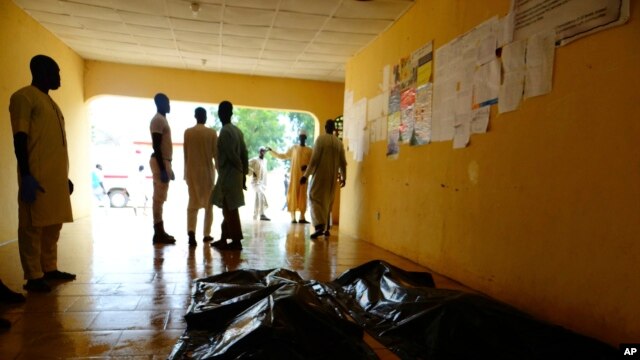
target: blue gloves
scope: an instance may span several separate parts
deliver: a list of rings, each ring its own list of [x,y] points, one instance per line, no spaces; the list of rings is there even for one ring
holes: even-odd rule
[[[160,180],[164,183],[168,183],[169,181],[169,176],[166,170],[166,169],[162,170],[161,169],[160,176]]]
[[[40,185],[38,181],[31,175],[27,175],[21,177],[21,183],[19,193],[21,200],[27,203],[33,203],[36,199],[36,193],[38,190],[44,193],[45,191]]]

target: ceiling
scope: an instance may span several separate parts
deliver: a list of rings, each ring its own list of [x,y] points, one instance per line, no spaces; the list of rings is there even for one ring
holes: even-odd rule
[[[57,37],[85,59],[195,70],[343,82],[346,61],[369,43],[401,16],[413,4],[413,0],[202,0],[195,1],[177,0],[13,0],[16,4]]]

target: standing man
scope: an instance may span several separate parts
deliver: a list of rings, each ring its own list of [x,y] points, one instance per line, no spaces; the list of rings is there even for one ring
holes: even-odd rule
[[[261,221],[271,221],[265,214],[264,211],[269,206],[265,195],[267,182],[267,168],[264,156],[266,149],[262,147],[259,150],[259,156],[250,160],[248,164],[249,168],[249,173],[252,177],[252,186],[255,192],[254,216],[253,214],[254,221],[259,216]]]
[[[302,184],[298,182],[306,170],[311,158],[312,150],[306,144],[307,134],[305,130],[301,130],[299,134],[299,143],[289,148],[286,153],[281,154],[269,148],[266,149],[271,151],[272,155],[277,158],[286,160],[291,159],[290,176],[291,182],[288,188],[287,197],[288,210],[291,214],[291,222],[295,223],[299,222],[304,224],[309,223],[305,218],[305,214],[307,205],[307,183]],[[299,220],[296,220],[295,214],[298,209],[300,212]]]
[[[52,290],[46,280],[75,280],[76,275],[57,270],[57,244],[63,223],[73,221],[70,196],[73,191],[73,184],[68,178],[69,162],[64,118],[60,109],[47,92],[60,88],[60,68],[53,59],[44,55],[36,55],[31,59],[30,66],[32,77],[31,85],[18,90],[11,96],[9,108],[14,141],[14,148],[18,165],[19,194],[18,201],[19,214],[18,243],[24,277],[27,281],[23,288],[28,291],[39,292],[48,292]]]
[[[246,190],[246,177],[248,173],[248,156],[243,134],[236,126],[231,123],[231,117],[233,113],[233,104],[228,101],[224,101],[219,104],[218,115],[223,125],[218,138],[218,178],[212,196],[212,203],[221,208],[223,213],[223,220],[221,226],[221,239],[211,243],[211,246],[221,250],[242,250],[241,240],[243,237],[238,209],[245,204],[243,190]],[[227,239],[231,239],[231,243],[227,243]]]
[[[171,129],[165,115],[170,112],[170,102],[168,97],[162,93],[155,94],[154,101],[157,108],[157,112],[150,122],[150,131],[152,139],[153,153],[150,159],[150,167],[153,179],[153,198],[152,207],[154,227],[153,244],[175,244],[175,238],[165,232],[163,220],[163,205],[166,200],[169,187],[169,181],[175,179],[171,164],[173,150],[172,148]]]
[[[195,231],[197,223],[197,216],[199,209],[204,208],[203,242],[212,241],[211,230],[213,219],[213,205],[210,201],[215,182],[214,160],[217,166],[217,134],[215,130],[205,126],[207,115],[205,108],[197,107],[195,113],[196,125],[184,131],[184,178],[188,186],[189,199],[187,210],[187,227],[190,246],[197,246]]]
[[[300,181],[301,184],[306,184],[308,176],[313,176],[309,197],[311,204],[311,214],[313,223],[316,231],[309,236],[314,239],[324,233],[326,228],[328,235],[329,216],[333,203],[338,180],[340,181],[340,186],[344,188],[346,180],[346,161],[344,148],[342,143],[337,137],[333,135],[335,128],[334,121],[330,119],[326,121],[325,128],[326,134],[320,135],[316,140],[310,163]]]

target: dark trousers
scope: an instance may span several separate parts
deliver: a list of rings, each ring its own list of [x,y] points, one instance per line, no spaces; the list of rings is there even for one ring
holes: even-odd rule
[[[226,200],[223,200],[223,205],[222,210],[223,216],[223,220],[221,224],[221,239],[223,240],[230,239],[234,241],[238,241],[244,238],[243,237],[238,209],[231,210],[227,206]]]

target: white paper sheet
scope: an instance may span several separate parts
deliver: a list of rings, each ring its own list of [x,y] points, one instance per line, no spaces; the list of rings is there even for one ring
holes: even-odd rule
[[[527,41],[526,39],[507,44],[502,51],[502,62],[504,71],[502,84],[501,84],[498,103],[499,113],[503,113],[516,110],[518,108],[523,96],[526,67],[525,58]]]
[[[471,123],[471,134],[481,134],[487,132],[490,116],[490,107],[482,107],[473,111],[473,117]]]
[[[527,68],[526,73],[524,94],[525,98],[546,94],[550,92],[552,88],[553,68],[555,49],[555,32],[540,33],[532,36],[527,40],[526,61]]]
[[[463,148],[468,145],[471,133],[471,120],[473,115],[470,111],[469,113],[458,115],[455,116],[456,120],[455,133],[453,139],[453,148],[456,149]]]
[[[474,91],[473,95],[474,101],[473,100],[474,107],[485,106],[496,102],[499,95],[500,86],[501,64],[499,60],[496,59],[479,67],[476,71],[474,79]]]

